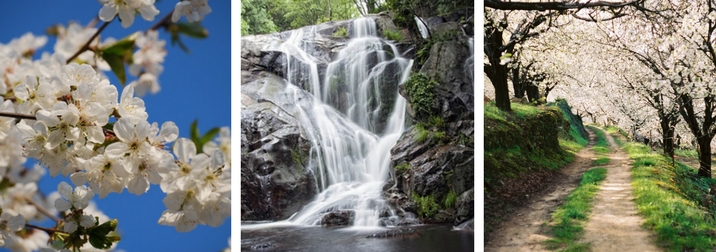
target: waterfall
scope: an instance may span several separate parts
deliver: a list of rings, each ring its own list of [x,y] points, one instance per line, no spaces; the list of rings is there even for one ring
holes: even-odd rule
[[[332,212],[352,213],[354,226],[375,226],[388,225],[396,218],[394,212],[386,203],[382,196],[382,188],[389,176],[391,150],[404,130],[406,100],[397,93],[397,86],[409,77],[412,61],[402,57],[395,45],[378,37],[374,20],[370,18],[360,18],[353,21],[350,39],[326,67],[325,76],[319,76],[318,66],[319,60],[306,52],[318,35],[314,30],[304,33],[304,29],[294,30],[288,39],[273,49],[287,54],[287,68],[288,92],[303,92],[298,86],[309,89],[312,97],[309,101],[292,101],[298,105],[298,117],[312,145],[308,167],[316,177],[316,186],[319,192],[315,199],[291,217],[288,221],[295,224],[312,225],[321,224],[324,214]]]
[[[420,18],[416,16],[414,16],[414,18],[420,33],[422,38],[428,38],[429,32],[428,34],[428,29],[423,22],[424,21]]]

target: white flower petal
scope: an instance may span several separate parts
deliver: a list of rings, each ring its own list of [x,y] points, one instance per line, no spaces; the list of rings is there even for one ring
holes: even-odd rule
[[[110,6],[110,4],[106,4],[100,9],[99,14],[99,18],[103,21],[108,22],[112,20],[116,15],[117,14],[117,10],[114,6]]]
[[[128,182],[127,188],[129,192],[137,195],[141,195],[147,192],[149,188],[149,185],[146,178],[144,176],[138,175]]]
[[[73,189],[72,188],[67,182],[63,181],[59,183],[58,187],[58,191],[63,198],[67,200],[71,199],[72,197],[72,193]]]
[[[123,157],[129,150],[128,146],[125,143],[121,142],[116,142],[111,144],[105,148],[105,155],[109,158],[113,159],[117,159]]]
[[[54,204],[57,211],[62,212],[69,210],[71,208],[71,204],[67,201],[61,198],[59,198],[55,200],[55,204]]]
[[[65,223],[64,227],[64,231],[68,233],[72,233],[76,231],[78,226],[76,222],[72,221],[69,221]]]
[[[26,221],[25,223],[25,218],[21,215],[15,215],[17,216],[13,216],[8,219],[7,227],[12,231],[19,231],[23,228],[24,228]]]
[[[175,141],[178,137],[179,133],[179,130],[175,123],[171,121],[167,121],[162,124],[161,129],[161,130],[158,137],[159,141],[164,142],[166,143]]]
[[[196,148],[194,143],[190,140],[186,138],[180,138],[173,144],[173,151],[179,161],[188,165],[190,161],[196,154]]]
[[[95,225],[95,218],[91,215],[82,215],[80,221],[80,225],[87,228],[92,227]]]

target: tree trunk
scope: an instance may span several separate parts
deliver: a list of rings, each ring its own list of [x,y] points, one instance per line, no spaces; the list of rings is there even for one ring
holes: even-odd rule
[[[530,102],[539,102],[540,95],[539,91],[539,87],[533,84],[532,85],[528,85],[526,88],[528,97]]]
[[[514,96],[517,98],[522,98],[525,94],[524,83],[525,81],[521,79],[519,74],[520,70],[520,68],[515,66],[512,70],[512,80],[513,84]]]
[[[366,2],[367,12],[370,13],[374,13],[376,6],[376,1],[374,0],[367,0]]]
[[[484,41],[484,51],[488,58],[489,64],[485,64],[484,69],[486,75],[490,80],[495,89],[495,103],[497,108],[506,112],[511,112],[509,92],[507,78],[508,80],[508,70],[506,65],[500,64],[500,59],[503,51],[511,54],[514,47],[514,45],[512,45],[507,48],[501,48],[503,45],[502,31],[493,27],[493,29],[485,30]],[[506,23],[502,25],[503,29],[507,27]]]
[[[512,111],[510,105],[509,92],[507,80],[507,70],[505,66],[499,65],[496,68],[497,77],[496,75],[495,78],[490,78],[491,81],[495,89],[495,103],[497,108],[503,111],[510,112]]]
[[[698,148],[699,152],[698,153],[700,164],[698,172],[698,175],[702,177],[711,177],[711,147],[710,143],[712,139],[707,136],[702,136],[697,138]]]
[[[663,148],[664,154],[669,155],[673,160],[674,156],[674,127],[672,127],[672,122],[666,116],[662,116],[662,118],[660,118],[660,122],[662,130],[662,136]]]

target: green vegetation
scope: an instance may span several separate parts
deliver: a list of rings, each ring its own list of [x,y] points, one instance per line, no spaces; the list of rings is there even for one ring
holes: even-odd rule
[[[456,10],[464,9],[473,7],[471,2],[460,0],[439,0],[433,1],[411,0],[387,0],[385,3],[385,7],[380,7],[391,10],[395,13],[394,19],[395,25],[405,26],[409,24],[413,21],[413,16],[429,17],[434,16],[444,16],[450,14]]]
[[[529,116],[533,116],[541,112],[542,111],[538,108],[534,106],[528,105],[524,105],[517,103],[514,104],[517,106],[512,106],[513,113],[518,117],[523,119]]]
[[[266,1],[250,0],[243,0],[241,3],[241,9],[242,13],[241,18],[241,34],[243,35],[271,33],[278,31],[278,29],[272,20],[272,18],[267,11],[268,9],[268,5]]]
[[[578,134],[567,134],[566,131],[578,132],[571,123],[568,130],[564,115],[565,111],[552,106],[538,107],[516,103],[511,104],[513,113],[504,112],[495,107],[493,102],[485,103],[485,166],[485,182],[487,186],[503,178],[515,178],[522,173],[530,170],[543,169],[555,170],[565,165],[573,160],[573,154],[583,148],[588,142]],[[561,129],[559,134],[555,133],[555,128]]]
[[[586,172],[583,176],[580,184],[567,198],[565,203],[552,213],[552,220],[548,225],[549,229],[548,233],[554,237],[544,242],[547,248],[553,250],[560,249],[563,251],[589,251],[589,244],[582,244],[575,242],[583,235],[583,229],[582,225],[587,219],[588,212],[591,212],[591,203],[596,193],[599,189],[599,182],[603,180],[606,176],[606,168],[595,168]]]
[[[409,163],[405,162],[404,162],[400,164],[395,167],[395,170],[401,172],[403,172],[409,170],[410,166]]]
[[[676,148],[675,151],[674,150],[676,156],[679,156],[688,158],[692,158],[697,159],[698,157],[698,153],[696,150],[684,149]]]
[[[439,211],[440,207],[436,200],[432,195],[424,196],[420,196],[414,193],[412,196],[412,200],[416,203],[418,210],[418,214],[423,218],[429,218],[435,215]]]
[[[597,158],[594,162],[595,167],[596,166],[604,165],[608,164],[610,159],[606,155],[611,151],[606,138],[605,132],[598,128],[591,125],[586,127],[590,128],[594,132],[597,137],[597,140],[594,147],[591,149],[597,154]]]
[[[421,73],[413,73],[405,83],[406,92],[410,98],[410,103],[416,113],[421,115],[422,118],[430,117],[434,112],[433,104],[435,103],[435,93],[434,88],[439,84],[434,80],[433,80],[426,75]]]
[[[595,145],[592,149],[599,155],[604,155],[609,153],[610,151],[609,147],[604,131],[601,130],[591,125],[586,127],[592,129],[597,137],[597,140]]]
[[[400,31],[384,30],[384,36],[389,40],[397,41],[401,41],[403,38],[403,36],[401,32]]]
[[[612,135],[618,134],[625,138],[628,138],[628,134],[626,132],[619,128],[615,126],[608,126],[604,127],[607,132],[608,133]]]
[[[333,34],[334,37],[339,37],[346,38],[348,37],[348,33],[346,27],[341,27],[337,29]]]
[[[671,160],[665,156],[652,152],[648,146],[637,143],[630,142],[623,144],[622,148],[628,153],[633,162],[632,175],[632,185],[639,214],[645,218],[645,225],[656,233],[658,244],[670,251],[712,251],[716,245],[716,222],[713,217],[714,209],[714,197],[708,193],[710,188],[716,184],[716,180],[712,178],[703,178],[696,175],[696,169],[677,162],[675,166],[671,166]]]
[[[416,141],[420,143],[424,142],[429,139],[434,140],[441,142],[448,140],[447,137],[446,132],[442,129],[431,126],[424,123],[419,123],[415,125],[415,129],[417,130]]]
[[[242,25],[241,29],[242,35],[261,34],[288,30],[335,20],[342,20],[354,18],[360,16],[353,0],[293,0],[289,1],[285,0],[269,0],[265,1],[251,0],[241,0],[242,8]]]
[[[456,192],[454,190],[450,190],[447,195],[445,199],[444,204],[445,208],[452,208],[455,204],[457,201],[458,196]]]
[[[592,163],[596,166],[602,166],[608,164],[610,160],[608,157],[599,157]]]

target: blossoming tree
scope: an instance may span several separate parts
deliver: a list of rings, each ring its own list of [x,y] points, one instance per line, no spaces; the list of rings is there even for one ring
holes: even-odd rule
[[[230,216],[231,188],[230,132],[228,127],[212,130],[202,136],[192,125],[191,139],[179,137],[179,128],[173,121],[151,122],[142,95],[159,93],[167,42],[159,38],[159,32],[171,33],[172,43],[178,42],[182,48],[181,36],[205,37],[206,33],[199,23],[211,10],[206,0],[180,1],[162,18],[153,0],[102,0],[96,11],[97,19],[84,27],[76,23],[55,26],[47,32],[56,38],[53,52],[36,55],[37,50],[48,42],[47,37],[29,33],[0,46],[0,188],[0,245],[15,251],[40,250],[45,251],[107,249],[114,247],[121,238],[117,231],[123,220],[109,219],[91,201],[96,194],[102,199],[113,193],[145,194],[153,185],[165,194],[163,201],[166,208],[157,219],[158,224],[172,226],[179,232],[188,232],[200,225],[219,226]],[[147,30],[132,32],[120,39],[109,38],[102,32],[114,22],[120,22],[123,28],[130,29],[137,17],[156,23]],[[56,187],[58,192],[47,195],[39,193],[37,183],[46,172],[53,177],[67,177],[72,183],[60,182]],[[48,226],[33,224],[42,219],[50,219],[52,224]],[[116,76],[117,83],[112,83],[108,75]],[[28,165],[36,161],[39,165]]]

